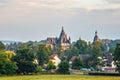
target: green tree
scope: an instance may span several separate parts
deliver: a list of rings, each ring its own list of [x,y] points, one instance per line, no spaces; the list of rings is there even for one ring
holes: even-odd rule
[[[42,45],[44,44],[40,45],[39,49],[38,47],[38,52],[37,53],[38,57],[39,65],[43,66],[43,64],[48,62],[49,60],[49,52],[47,47],[45,46],[47,45]]]
[[[16,55],[17,54],[12,51],[5,51],[5,55],[8,56],[6,57],[10,59]]]
[[[97,67],[95,66],[99,64],[99,60],[98,57],[102,56],[104,50],[104,46],[102,42],[98,41],[97,41],[93,43],[92,48],[92,53],[91,51],[92,55],[91,53],[92,57],[93,62],[94,60],[93,67],[95,68]]]
[[[48,63],[46,68],[47,70],[56,69],[56,67],[53,62],[53,61],[50,60]]]
[[[42,72],[42,66],[37,66],[37,72]]]
[[[17,49],[17,54],[14,58],[13,56],[13,62],[14,60],[17,64],[18,68],[17,72],[21,74],[21,73],[26,74],[36,72],[37,68],[36,64],[34,63],[33,63],[35,58],[33,53],[29,52],[29,49],[19,49],[18,51]]]
[[[110,53],[114,54],[116,46],[115,48],[115,46],[111,46],[109,50]]]
[[[114,58],[113,59],[116,66],[116,68],[119,72],[120,74],[120,43],[117,43],[115,50],[115,53],[113,54]]]
[[[6,52],[0,52],[0,74],[2,74],[11,75],[16,73],[16,71],[18,68],[15,62],[12,62],[10,58],[8,58],[6,54],[4,53]]]
[[[5,49],[5,45],[0,41],[0,50],[4,50]]]
[[[71,56],[78,56],[79,55],[79,51],[78,51],[77,47],[73,46],[69,48],[69,49],[64,51],[65,56],[67,56],[67,60],[69,60],[73,57]]]
[[[81,59],[82,58],[77,57],[72,63],[72,69],[79,70],[80,70],[80,69],[83,65],[83,63]]]
[[[86,41],[79,39],[75,44],[74,46],[77,47],[78,51],[79,49],[79,54],[86,54],[87,52],[87,48],[88,46]]]
[[[22,49],[28,48],[26,43],[22,43],[17,49],[19,50]]]
[[[88,43],[87,52],[87,54],[92,54],[92,45],[89,41]]]
[[[69,67],[70,67],[68,62],[66,61],[61,61],[61,63],[57,66],[59,67],[58,72],[62,74],[68,74],[69,72]]]

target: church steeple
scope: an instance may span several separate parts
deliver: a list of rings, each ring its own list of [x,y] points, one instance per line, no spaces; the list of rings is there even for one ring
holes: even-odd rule
[[[81,40],[81,37],[79,37],[79,40]]]
[[[93,43],[97,41],[100,41],[98,35],[97,31],[95,31],[95,36],[93,42]]]
[[[95,33],[95,36],[97,36],[97,30]]]
[[[59,38],[62,39],[62,37],[66,35],[64,29],[64,27],[62,25],[62,30],[60,34]]]
[[[62,25],[62,30],[64,30],[64,27]]]
[[[62,25],[62,29],[61,34],[66,33],[64,31],[64,27]]]

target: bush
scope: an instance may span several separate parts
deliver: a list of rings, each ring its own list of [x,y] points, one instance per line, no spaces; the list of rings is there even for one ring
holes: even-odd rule
[[[47,64],[46,70],[56,69],[56,67],[52,61],[49,61],[48,66]]]
[[[59,67],[58,72],[62,74],[68,74],[69,72],[69,63],[66,61],[60,61],[62,62],[58,65]]]
[[[3,53],[0,53],[0,75],[4,74],[7,75],[11,75],[16,73],[16,71],[18,68],[15,62],[12,62],[8,57],[7,59],[7,55]]]
[[[114,63],[116,65],[116,69],[119,73],[120,75],[120,43],[117,43],[115,50],[115,53],[113,54],[114,58],[113,57]]]
[[[16,64],[16,63],[10,61],[6,61],[4,62],[0,62],[0,74],[12,75],[16,73],[16,71],[18,68]]]
[[[42,72],[42,67],[40,66],[37,67],[37,72]]]
[[[81,58],[77,58],[73,61],[72,65],[72,69],[79,70],[80,70],[80,69],[83,65]]]
[[[91,72],[87,73],[90,75],[103,76],[120,76],[120,74],[118,73],[110,73],[98,72]]]

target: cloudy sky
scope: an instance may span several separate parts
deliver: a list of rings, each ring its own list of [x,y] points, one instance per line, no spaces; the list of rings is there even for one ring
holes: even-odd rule
[[[119,39],[120,37],[120,0],[0,0],[0,40],[10,40],[27,41],[31,40],[35,41],[35,40],[39,41],[48,37],[58,37],[60,33],[62,26],[64,26],[64,28],[68,36],[71,36],[72,40],[73,41],[79,39],[80,36],[83,40],[92,41],[94,36],[94,32],[97,30],[98,32],[99,38],[103,39],[101,38],[107,39],[105,38],[114,39]]]

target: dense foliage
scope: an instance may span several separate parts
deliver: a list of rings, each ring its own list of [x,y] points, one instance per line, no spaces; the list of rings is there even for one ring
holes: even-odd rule
[[[47,65],[46,70],[49,70],[56,69],[56,67],[53,62],[53,61],[50,60]]]
[[[72,63],[72,69],[79,70],[80,70],[81,67],[82,69],[83,63],[82,61],[81,58],[77,57],[76,58]]]
[[[77,47],[79,54],[86,54],[87,52],[87,48],[88,46],[86,41],[79,39],[75,44],[74,46]]]
[[[11,75],[16,73],[16,71],[18,68],[16,64],[16,63],[11,61],[12,56],[8,57],[10,55],[5,53],[7,52],[4,51],[0,51],[0,74],[2,74]]]
[[[38,57],[39,65],[43,66],[43,64],[47,63],[49,60],[49,53],[48,55],[49,52],[47,47],[45,46],[47,45],[40,45],[38,49],[37,56],[38,54]]]
[[[0,41],[0,50],[4,50],[5,49],[5,45]]]
[[[69,72],[69,67],[70,67],[68,62],[66,61],[61,61],[61,63],[57,66],[59,67],[58,72],[62,74],[68,74]]]
[[[33,53],[29,52],[29,49],[22,49],[17,51],[17,55],[14,57],[13,58],[13,62],[14,60],[17,64],[18,68],[17,73],[22,74],[26,74],[34,72],[36,72],[37,67],[35,63],[33,63],[34,59],[35,58]]]
[[[117,67],[116,68],[119,72],[120,74],[120,44],[119,42],[116,46],[114,56],[114,62]]]
[[[0,44],[0,74],[17,74],[15,73],[22,74],[27,74],[31,73],[40,72],[47,70],[55,69],[57,68],[59,73],[63,73],[64,74],[69,73],[69,68],[76,69],[78,70],[83,67],[88,68],[97,68],[97,66],[103,66],[99,58],[99,57],[103,58],[101,57],[105,54],[104,49],[104,45],[101,41],[97,41],[92,43],[89,42],[88,44],[86,41],[80,39],[70,45],[70,48],[66,50],[65,51],[61,49],[61,45],[57,45],[55,49],[51,49],[51,47],[48,47],[43,43],[35,41],[36,42],[31,41],[23,43],[17,45],[17,43],[15,44],[16,46],[10,48],[10,51],[5,50],[8,49],[1,41]],[[120,49],[118,49],[119,47],[116,48],[112,46],[109,50],[109,53],[114,53],[114,59],[115,63],[117,66],[117,70],[119,70],[119,60],[118,56],[120,56],[119,53],[118,55]],[[59,55],[58,56],[61,60],[61,64],[60,62],[59,66],[55,66],[53,62],[50,60],[50,56],[55,53]],[[77,58],[72,62],[71,68],[70,65],[68,62],[69,62],[73,56],[78,57],[78,56],[81,58]],[[114,52],[115,49],[115,54]],[[7,46],[9,46],[8,44]]]

